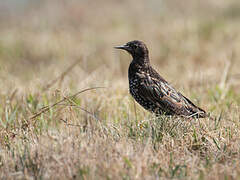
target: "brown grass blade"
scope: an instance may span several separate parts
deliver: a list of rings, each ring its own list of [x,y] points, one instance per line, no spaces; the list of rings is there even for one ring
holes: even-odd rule
[[[44,113],[50,110],[50,108],[51,108],[59,104],[60,103],[64,102],[64,101],[72,98],[75,97],[84,92],[96,89],[104,88],[106,87],[91,87],[93,88],[88,88],[78,92],[70,96],[66,97],[65,97],[59,101],[51,105],[44,108],[40,111],[30,117],[29,119],[34,119],[39,116],[43,113]]]
[[[75,67],[81,60],[82,59],[78,59],[72,63],[64,72],[61,73],[63,74],[61,74],[50,82],[44,87],[43,86],[43,91],[46,91],[47,90],[52,86],[59,80],[61,80]]]

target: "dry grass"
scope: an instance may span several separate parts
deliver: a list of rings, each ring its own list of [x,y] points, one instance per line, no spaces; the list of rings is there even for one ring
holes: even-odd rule
[[[122,1],[100,0],[96,1],[45,1],[41,4],[33,3],[26,4],[19,9],[6,8],[6,4],[0,7],[0,32],[0,175],[0,179],[169,179],[240,179],[240,72],[240,39],[239,32],[240,4],[236,1],[198,1],[194,3],[186,0],[180,2],[173,0],[167,2],[154,0],[148,1]],[[156,118],[134,103],[128,92],[127,69],[131,58],[126,53],[116,52],[112,47],[134,39],[142,39],[149,47],[153,65],[169,82],[200,106],[208,111],[213,119],[204,119],[188,122],[180,118],[164,117]],[[99,86],[106,88],[83,92],[76,96],[68,97],[84,89]],[[45,112],[33,118],[34,114],[43,111],[47,107]]]

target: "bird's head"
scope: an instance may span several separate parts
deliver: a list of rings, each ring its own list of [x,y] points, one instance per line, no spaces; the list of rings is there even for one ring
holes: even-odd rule
[[[132,55],[133,58],[138,58],[136,57],[141,58],[148,57],[148,50],[146,46],[142,41],[134,40],[135,41],[131,41],[121,46],[117,46],[114,48],[118,49],[122,49],[125,50]]]

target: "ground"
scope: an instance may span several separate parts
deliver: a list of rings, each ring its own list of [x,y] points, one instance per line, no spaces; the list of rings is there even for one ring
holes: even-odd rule
[[[0,147],[0,179],[174,179],[240,179],[240,173],[240,59],[240,38],[239,34],[240,22],[240,5],[237,0],[221,1],[184,1],[171,0],[166,2],[154,0],[148,1],[139,0],[127,1],[100,0],[96,2],[92,1],[51,1],[35,2],[25,1],[16,5],[4,2],[0,8]],[[182,118],[161,116],[157,118],[138,105],[129,94],[127,72],[131,58],[127,53],[114,50],[114,46],[123,44],[134,39],[142,40],[148,45],[152,65],[169,83],[199,106],[209,113],[210,118],[187,120]]]

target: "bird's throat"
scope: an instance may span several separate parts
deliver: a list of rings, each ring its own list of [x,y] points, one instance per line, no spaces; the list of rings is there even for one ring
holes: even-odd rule
[[[145,66],[149,65],[150,61],[149,63],[149,59],[147,55],[146,57],[134,57],[132,61],[132,63],[136,65],[142,67],[140,66]]]

